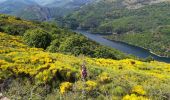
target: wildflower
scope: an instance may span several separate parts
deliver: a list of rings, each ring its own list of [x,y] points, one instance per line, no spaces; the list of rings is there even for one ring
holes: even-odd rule
[[[86,86],[86,90],[90,92],[91,91],[95,90],[97,87],[97,83],[93,81],[87,81],[86,84],[87,88]]]
[[[65,94],[67,92],[72,90],[72,83],[69,82],[65,82],[61,84],[60,87],[60,92],[61,94]]]
[[[106,72],[102,73],[103,74],[99,75],[99,81],[102,83],[109,83],[111,80],[110,75],[109,77],[108,73],[104,73]]]
[[[136,93],[140,95],[145,95],[146,94],[146,90],[145,92],[143,88],[141,85],[136,85],[138,86],[134,86],[132,90],[133,93]]]
[[[130,94],[132,95],[128,95],[124,96],[122,100],[150,100],[147,98],[142,96],[138,96],[134,94]]]

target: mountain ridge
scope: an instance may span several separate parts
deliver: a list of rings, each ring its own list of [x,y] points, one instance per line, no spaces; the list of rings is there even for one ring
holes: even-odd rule
[[[0,13],[8,14],[13,15],[27,19],[32,20],[41,20],[41,21],[53,19],[56,17],[65,15],[66,14],[72,12],[82,6],[88,2],[90,2],[90,0],[64,0],[66,1],[60,0],[53,0],[49,1],[45,0],[44,1],[38,0],[12,0],[14,1],[9,0],[5,0],[0,2]],[[30,11],[32,10],[33,12]],[[30,12],[30,16],[29,14]]]

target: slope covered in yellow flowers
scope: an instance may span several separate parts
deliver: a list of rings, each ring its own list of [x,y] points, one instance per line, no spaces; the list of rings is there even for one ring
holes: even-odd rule
[[[66,100],[71,98],[73,99],[82,99],[83,95],[82,90],[86,91],[84,96],[92,100],[96,98],[100,100],[106,99],[113,100],[151,100],[168,100],[170,97],[170,64],[155,61],[149,62],[143,62],[131,59],[117,60],[98,58],[92,58],[80,56],[76,57],[71,55],[66,55],[59,53],[53,53],[45,52],[43,49],[31,48],[24,44],[22,37],[18,36],[14,36],[8,35],[4,33],[0,33],[0,76],[1,92],[6,96],[11,99],[22,99],[20,100],[30,99],[34,100],[41,99],[53,100],[60,99]],[[80,68],[83,62],[85,60],[88,73],[88,77],[85,83],[81,82],[81,77]]]

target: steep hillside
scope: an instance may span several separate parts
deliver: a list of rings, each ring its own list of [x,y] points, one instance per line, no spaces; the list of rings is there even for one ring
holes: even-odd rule
[[[0,13],[14,15],[25,19],[32,20],[48,20],[52,17],[51,14],[50,9],[46,7],[42,7],[40,6],[35,2],[31,0],[7,0],[1,3],[0,4]]]
[[[87,3],[91,2],[93,0],[50,0],[52,1],[47,0],[43,1],[43,0],[9,0],[5,0],[0,2],[0,13],[14,15],[25,19],[32,20],[36,20],[45,21],[57,18],[58,17],[60,17],[72,12],[75,10],[79,9],[79,8]]]
[[[112,40],[124,41],[125,42],[151,50],[153,52],[162,56],[170,56],[169,47],[169,43],[168,34],[160,33],[159,30],[160,27],[167,27],[167,25],[170,25],[170,21],[169,17],[170,11],[167,9],[170,9],[170,3],[168,2],[159,3],[150,5],[136,9],[129,9],[124,6],[117,1],[117,2],[107,0],[85,6],[81,9],[72,14],[68,15],[65,19],[66,25],[74,29],[78,28],[81,29],[89,30],[94,33],[107,34],[115,34],[111,37],[118,37],[116,39],[112,38]],[[162,37],[160,38],[158,40],[158,37]],[[131,35],[135,34],[135,36]]]
[[[22,10],[22,9],[31,5],[36,5],[36,3],[34,2],[29,1],[31,2],[28,1],[30,0],[26,1],[28,0],[11,0],[13,1],[9,0],[7,0],[1,3],[0,4],[0,11],[1,13],[14,14],[20,10]]]
[[[33,22],[20,19],[21,18],[5,15],[1,15],[0,13],[0,24],[1,22],[0,28],[0,32],[4,32],[13,35],[17,35],[24,36],[25,42],[29,45],[33,47],[43,48],[51,52],[61,52],[69,54],[73,54],[77,56],[81,54],[83,54],[87,56],[96,57],[110,58],[115,59],[132,58],[132,56],[126,55],[121,52],[117,50],[100,45],[99,44],[95,42],[90,40],[84,36],[81,35],[70,31],[68,30],[59,28],[56,24],[52,23],[42,22],[44,23],[38,22]]]
[[[162,2],[170,1],[170,0],[122,0],[122,4],[127,8],[130,9],[137,9],[142,7],[146,5],[150,5]]]
[[[38,6],[39,5],[32,5],[27,7],[26,7],[23,9],[17,12],[15,15],[28,20],[38,20],[42,21],[49,20],[51,19],[53,14],[52,13],[50,8]]]
[[[95,0],[54,0],[46,1],[40,0],[42,1],[38,0],[34,0],[39,4],[47,7],[53,7],[68,8],[76,8],[91,2]]]
[[[59,53],[52,53],[46,52],[42,49],[28,47],[23,41],[22,36],[12,36],[5,33],[0,33],[0,80],[1,88],[0,92],[6,97],[13,99],[29,99],[54,100],[58,99],[69,100],[72,98],[72,100],[85,98],[92,99],[109,99],[107,98],[118,100],[156,100],[168,100],[170,92],[170,85],[169,87],[170,79],[170,64],[153,61],[149,63],[130,59],[118,60],[106,59],[100,58],[78,57],[63,54]],[[87,77],[86,82],[83,82],[81,78],[81,72],[80,74],[81,66],[84,63],[87,68]],[[84,95],[81,91],[85,91]]]

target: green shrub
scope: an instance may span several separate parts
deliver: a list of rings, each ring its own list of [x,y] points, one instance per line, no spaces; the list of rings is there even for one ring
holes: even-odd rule
[[[23,35],[28,28],[27,26],[21,25],[6,25],[8,26],[4,26],[2,29],[3,32],[13,35]]]
[[[53,52],[53,53],[57,52],[60,45],[60,41],[57,39],[55,39],[55,40],[50,43],[52,44],[48,47],[48,51]]]
[[[90,55],[93,51],[92,47],[94,46],[90,46],[92,45],[90,44],[94,42],[91,42],[86,38],[82,36],[78,35],[73,35],[67,38],[66,39],[60,46],[59,50],[63,52],[70,52],[75,55],[83,54],[88,55]]]
[[[113,91],[114,91],[114,95],[121,96],[123,96],[125,93],[124,89],[120,86],[116,86]]]
[[[48,45],[49,46],[51,42],[51,35],[42,29],[35,29],[33,30],[28,30],[24,35],[24,39],[27,44],[31,46],[39,48],[43,48],[46,49]]]

